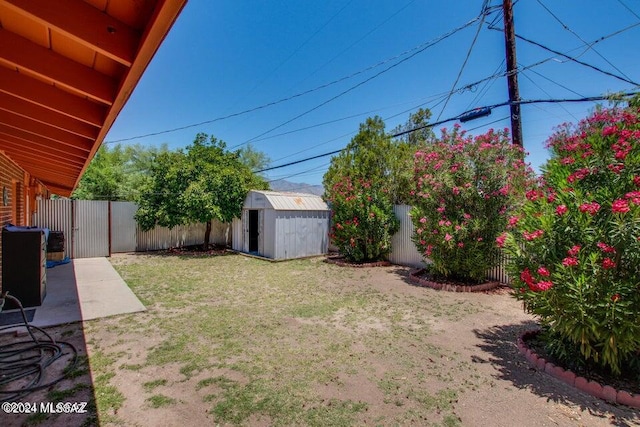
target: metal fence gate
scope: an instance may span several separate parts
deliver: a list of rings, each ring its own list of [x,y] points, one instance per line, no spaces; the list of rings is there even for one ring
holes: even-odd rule
[[[149,231],[143,231],[138,227],[134,217],[137,207],[136,203],[58,199],[44,199],[37,201],[37,210],[33,217],[32,225],[63,232],[65,237],[65,256],[71,258],[83,258],[108,256],[113,253],[160,250],[187,245],[201,244],[204,238],[205,224],[193,224],[171,228],[158,227]],[[213,220],[211,239],[211,244],[230,245],[230,225]]]

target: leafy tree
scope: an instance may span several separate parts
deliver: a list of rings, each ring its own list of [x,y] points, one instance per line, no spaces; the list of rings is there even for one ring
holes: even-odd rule
[[[331,164],[323,179],[325,190],[325,199],[331,203],[333,211],[332,235],[344,256],[353,261],[373,261],[385,255],[390,250],[390,239],[399,226],[392,209],[394,198],[393,193],[396,189],[389,178],[391,172],[390,161],[393,157],[395,147],[390,138],[385,132],[385,126],[381,117],[368,118],[360,127],[360,131],[340,154],[332,159]]]
[[[420,108],[419,110],[414,113],[410,114],[409,118],[406,123],[395,128],[391,133],[394,135],[405,132],[404,134],[397,137],[397,141],[401,141],[415,147],[423,146],[427,143],[433,141],[434,135],[431,127],[428,126],[432,114],[429,109]],[[414,130],[411,132],[408,131]]]
[[[211,229],[211,221],[215,219],[224,222],[229,222],[234,218],[240,216],[243,203],[249,190],[254,189],[267,189],[268,185],[262,178],[252,173],[251,169],[241,161],[240,151],[230,152],[226,150],[226,143],[200,132],[196,137],[193,143],[184,150],[160,153],[155,159],[151,168],[150,181],[143,187],[136,218],[142,229],[148,230],[158,225],[171,228],[177,225],[199,222],[207,223],[204,239],[204,246],[208,248]]]
[[[166,144],[159,147],[147,147],[140,145],[131,145],[123,146],[119,144],[114,146],[102,145],[87,168],[71,198],[90,200],[135,201],[143,184],[149,175],[152,161],[156,155],[167,150]]]
[[[247,166],[250,170],[255,171],[261,170],[267,168],[267,167],[271,161],[269,157],[263,152],[254,149],[253,145],[249,143],[246,146],[239,150],[239,158],[240,162]]]

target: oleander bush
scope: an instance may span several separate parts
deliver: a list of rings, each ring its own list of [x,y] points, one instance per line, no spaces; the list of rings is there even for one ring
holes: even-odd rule
[[[628,108],[599,109],[576,125],[561,125],[547,143],[552,156],[542,169],[543,175],[537,187],[526,193],[527,201],[512,222],[513,228],[497,238],[498,245],[505,248],[512,260],[508,268],[512,277],[516,297],[524,302],[525,309],[539,318],[544,329],[548,352],[568,363],[600,368],[618,375],[640,359],[640,108],[632,103]]]

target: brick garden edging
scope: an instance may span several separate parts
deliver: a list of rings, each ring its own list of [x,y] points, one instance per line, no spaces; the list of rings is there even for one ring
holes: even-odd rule
[[[443,290],[453,292],[478,292],[490,290],[502,285],[498,282],[488,282],[476,285],[459,285],[435,282],[420,277],[420,275],[425,269],[418,269],[410,272],[409,277],[410,281],[420,286],[428,287],[437,290]]]
[[[517,345],[520,352],[524,355],[531,365],[538,370],[543,371],[561,381],[586,393],[611,403],[616,403],[636,408],[640,408],[640,395],[627,392],[623,390],[618,390],[608,385],[602,385],[595,381],[591,381],[568,370],[566,370],[540,357],[526,345],[525,339],[537,335],[540,331],[526,331],[518,338]]]
[[[374,267],[381,267],[392,266],[391,262],[387,261],[381,261],[366,263],[351,263],[344,260],[344,257],[340,256],[330,256],[325,259],[325,262],[336,265],[344,267],[353,267],[357,268]]]

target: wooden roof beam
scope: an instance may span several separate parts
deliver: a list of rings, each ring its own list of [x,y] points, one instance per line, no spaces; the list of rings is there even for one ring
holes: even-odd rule
[[[48,168],[50,172],[48,173],[55,175],[57,174],[75,178],[75,176],[78,172],[79,168],[70,167],[69,165],[65,165],[64,162],[60,162],[49,159],[36,158],[19,152],[20,151],[11,151],[7,150],[5,152],[9,157],[18,162],[21,166],[34,168],[38,168],[43,170]]]
[[[69,182],[74,179],[77,172],[73,171],[57,171],[49,165],[38,165],[30,163],[13,158],[12,153],[6,153],[8,157],[12,158],[19,163],[22,168],[27,172],[33,176],[46,178],[51,180]]]
[[[18,115],[8,111],[0,110],[0,123],[10,127],[22,130],[28,133],[40,136],[69,146],[83,149],[89,151],[93,145],[93,140],[81,137],[62,130],[58,128]]]
[[[42,149],[42,151],[46,153],[48,147],[58,148],[59,149],[69,153],[71,155],[76,155],[84,159],[87,159],[87,150],[77,147],[67,145],[33,134],[27,132],[21,129],[16,128],[4,125],[5,124],[0,123],[0,134],[4,135],[8,135],[24,142],[22,142],[25,147],[31,144],[39,145]]]
[[[141,36],[132,28],[85,2],[81,0],[0,0],[0,3],[20,14],[31,18],[64,34],[75,41],[96,51],[130,68],[134,59]]]
[[[57,53],[6,30],[0,28],[0,57],[2,62],[19,69],[25,69],[43,78],[54,82],[78,93],[108,105],[112,105],[117,93],[117,82],[113,79],[88,67],[71,60]]]
[[[70,117],[84,122],[100,128],[107,113],[107,107],[64,91],[51,85],[44,83],[4,67],[0,67],[0,92],[2,92]]]
[[[59,195],[65,197],[69,197],[73,191],[69,185],[60,185],[60,183],[53,183],[53,182],[40,179],[37,180],[48,189],[51,193]]]
[[[98,134],[98,128],[74,119],[57,112],[23,100],[0,92],[0,110],[7,111],[54,127],[88,139],[95,140]]]
[[[40,155],[44,152],[47,157],[64,160],[69,164],[79,167],[84,166],[84,157],[70,154],[65,150],[58,147],[44,146],[38,144],[30,143],[28,145],[23,141],[10,135],[0,133],[0,150],[5,149],[18,149],[34,155]]]

